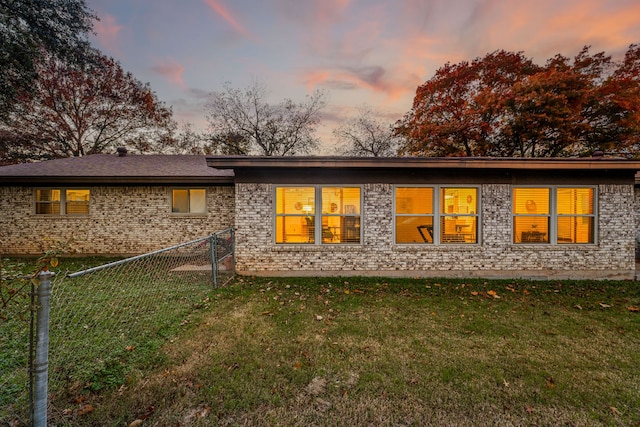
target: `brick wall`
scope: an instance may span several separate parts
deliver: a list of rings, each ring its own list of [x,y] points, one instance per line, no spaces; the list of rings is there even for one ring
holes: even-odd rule
[[[634,190],[632,185],[598,185],[598,226],[597,243],[592,245],[540,245],[513,244],[511,230],[511,185],[487,184],[481,186],[481,243],[477,245],[397,245],[393,243],[393,219],[392,210],[393,186],[388,184],[363,184],[363,242],[357,245],[275,245],[274,240],[274,213],[273,208],[274,186],[270,184],[236,184],[236,207],[237,271],[253,274],[391,275],[414,276],[562,278],[594,278],[633,279],[635,272],[635,256],[636,220],[633,203]]]
[[[230,186],[207,186],[207,215],[180,215],[171,213],[171,189],[176,187],[158,186],[129,186],[115,187],[99,186],[90,188],[90,212],[89,216],[36,215],[34,205],[34,189],[25,187],[0,187],[0,254],[40,254],[47,246],[47,239],[64,240],[74,239],[73,246],[79,254],[140,254],[205,236],[233,225],[234,217],[234,188]]]

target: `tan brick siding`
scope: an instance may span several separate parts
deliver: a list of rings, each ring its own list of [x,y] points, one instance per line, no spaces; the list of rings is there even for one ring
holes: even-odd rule
[[[40,254],[48,245],[50,239],[66,241],[73,238],[73,248],[80,254],[140,254],[205,236],[233,225],[234,219],[234,188],[230,186],[193,186],[193,188],[207,188],[207,215],[180,215],[171,213],[171,189],[179,187],[157,186],[99,186],[90,188],[90,212],[89,216],[36,215],[34,205],[34,189],[25,187],[0,187],[0,254]]]
[[[598,199],[597,243],[588,245],[518,245],[512,243],[511,220],[511,186],[502,184],[481,185],[481,243],[476,245],[396,245],[393,241],[393,186],[388,184],[363,184],[363,242],[358,245],[276,245],[273,240],[274,214],[273,208],[274,186],[270,184],[236,184],[237,270],[251,274],[303,274],[350,275],[354,274],[420,276],[567,278],[596,278],[633,279],[635,270],[634,256],[636,231],[634,226],[633,185],[601,185],[597,187]]]

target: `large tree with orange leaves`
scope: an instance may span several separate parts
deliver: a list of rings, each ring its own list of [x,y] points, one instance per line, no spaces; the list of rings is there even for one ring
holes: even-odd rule
[[[638,157],[638,125],[640,121],[640,45],[631,45],[623,61],[617,63],[604,53],[590,54],[587,46],[572,59],[559,55],[554,56],[543,66],[536,65],[521,53],[498,51],[472,61],[446,65],[438,70],[433,78],[418,87],[412,108],[396,126],[396,132],[406,138],[400,152],[407,155],[434,156],[487,156],[544,157],[588,155],[598,148],[610,154]]]

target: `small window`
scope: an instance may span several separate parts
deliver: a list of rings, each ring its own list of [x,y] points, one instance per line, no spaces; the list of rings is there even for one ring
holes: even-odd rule
[[[174,189],[172,192],[172,213],[181,213],[204,214],[206,213],[206,189]]]
[[[36,189],[36,214],[53,215],[89,215],[90,190],[86,189]]]
[[[65,192],[65,213],[68,215],[85,215],[89,214],[89,198],[90,194],[89,190],[79,189],[67,189]]]

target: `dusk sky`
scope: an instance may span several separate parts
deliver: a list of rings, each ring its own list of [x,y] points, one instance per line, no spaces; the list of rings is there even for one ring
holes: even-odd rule
[[[630,44],[640,42],[640,2],[635,0],[266,0],[87,0],[87,4],[101,19],[95,26],[94,45],[117,60],[139,80],[149,83],[160,99],[172,107],[179,123],[190,122],[199,130],[206,129],[205,104],[211,91],[220,91],[225,80],[237,88],[244,88],[256,79],[264,82],[271,90],[271,101],[276,103],[286,98],[301,100],[316,88],[328,92],[328,106],[323,113],[324,123],[318,134],[323,143],[322,154],[333,154],[331,130],[344,118],[353,115],[357,107],[366,104],[381,112],[383,120],[393,123],[411,108],[416,87],[430,78],[443,64],[471,60],[496,50],[522,51],[540,65],[557,53],[572,57],[585,45],[592,45],[591,53],[603,51],[620,59]]]

